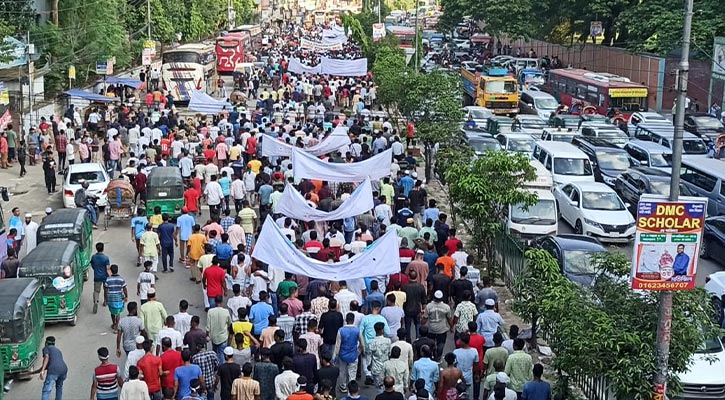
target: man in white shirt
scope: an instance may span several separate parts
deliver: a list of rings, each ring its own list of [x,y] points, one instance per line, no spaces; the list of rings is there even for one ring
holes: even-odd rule
[[[241,286],[238,284],[234,284],[232,288],[233,290],[234,296],[229,298],[227,302],[227,307],[230,312],[232,318],[232,322],[238,322],[238,308],[247,308],[251,307],[252,303],[250,299],[246,297],[241,294]]]
[[[179,160],[179,167],[181,171],[181,174],[184,179],[190,179],[193,169],[194,171],[194,166],[193,161],[191,155],[187,154]]]
[[[181,351],[183,344],[183,337],[181,333],[175,329],[175,320],[174,316],[167,316],[165,321],[165,325],[159,332],[157,337],[155,341],[156,345],[156,354],[159,355],[161,354],[161,340],[168,337],[171,341],[171,347],[178,351]]]
[[[135,125],[135,126],[129,129],[128,132],[128,139],[129,143],[130,151],[133,151],[136,155],[140,154],[137,151],[137,147],[138,141],[140,134],[140,129],[139,125]]]
[[[149,129],[147,127],[142,130],[138,139],[137,148],[135,149],[137,157],[143,154],[143,150],[144,146],[150,146],[150,142],[149,138],[151,133]],[[149,130],[146,133],[145,130]]]
[[[181,153],[184,146],[184,144],[182,140],[177,136],[173,142],[171,143],[172,157],[173,158],[178,158],[178,157]]]
[[[376,218],[380,219],[380,217],[383,217],[382,223],[388,226],[391,224],[391,219],[393,215],[392,209],[386,202],[393,199],[387,199],[386,196],[380,196],[379,199],[382,203],[374,208],[374,213]]]
[[[242,203],[245,198],[246,194],[246,189],[244,181],[235,175],[235,179],[232,181],[230,189],[232,198],[234,203],[235,211],[238,214],[241,209],[243,208]]]
[[[400,158],[404,153],[404,146],[400,141],[400,139],[396,135],[393,140],[393,142],[390,147],[395,158]]]
[[[455,262],[455,268],[454,279],[460,278],[460,269],[462,266],[466,266],[468,255],[463,249],[463,245],[460,241],[457,245],[457,251],[452,254],[450,258],[453,258]]]
[[[338,283],[340,287],[339,292],[333,297],[338,301],[339,310],[342,315],[347,315],[348,312],[350,312],[350,303],[353,301],[357,301],[359,305],[362,301],[361,297],[349,290],[346,281],[339,281]]]
[[[222,203],[224,196],[222,189],[220,185],[217,181],[217,175],[212,175],[210,182],[207,183],[204,193],[208,205],[210,210],[210,217],[218,219],[220,215],[220,211]]]
[[[179,312],[173,316],[175,321],[175,324],[174,328],[181,333],[182,339],[186,334],[190,329],[192,316],[188,312],[188,302],[185,300],[181,300],[179,306]]]
[[[71,138],[67,144],[66,147],[66,158],[68,162],[69,165],[73,165],[75,161],[76,157],[75,156],[75,140]]]

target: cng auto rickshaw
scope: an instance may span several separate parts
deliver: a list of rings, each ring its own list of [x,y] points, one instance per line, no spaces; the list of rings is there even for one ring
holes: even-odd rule
[[[75,242],[79,245],[80,249],[82,265],[82,270],[84,275],[89,268],[93,249],[93,231],[92,224],[89,212],[85,209],[79,208],[67,208],[53,211],[52,214],[45,217],[38,228],[37,239],[38,244],[48,241],[65,241],[70,240]]]
[[[168,214],[172,218],[176,217],[180,215],[184,204],[184,188],[182,176],[179,168],[171,167],[154,167],[149,174],[146,185],[147,197],[145,205],[146,211],[146,215],[150,217],[154,214],[155,207],[160,207],[162,213]]]
[[[83,288],[83,273],[80,247],[76,242],[69,240],[61,242],[54,241],[41,243],[22,259],[18,271],[18,277],[34,277],[40,282],[42,293],[46,322],[67,321],[71,326],[75,326]]]
[[[44,312],[40,290],[40,284],[36,279],[28,278],[0,279],[0,349],[5,374],[17,374],[21,377],[27,377],[33,370],[34,364],[39,355],[39,348],[45,332],[44,317]]]

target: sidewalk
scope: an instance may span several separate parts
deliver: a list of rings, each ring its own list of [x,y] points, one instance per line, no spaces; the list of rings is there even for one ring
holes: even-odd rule
[[[21,210],[21,214],[32,213],[34,217],[39,217],[45,215],[45,208],[50,207],[54,209],[63,208],[62,197],[62,187],[63,175],[56,175],[56,188],[58,192],[51,195],[48,194],[45,187],[44,175],[41,161],[32,166],[26,165],[27,174],[22,178],[19,177],[20,166],[16,161],[11,169],[4,170],[0,170],[0,179],[1,185],[7,187],[10,197],[9,202],[2,202],[3,211],[5,212],[4,217],[9,219],[9,214],[13,207],[19,207]]]

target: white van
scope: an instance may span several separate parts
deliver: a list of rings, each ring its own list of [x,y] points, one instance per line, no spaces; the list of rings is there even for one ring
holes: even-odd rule
[[[546,170],[551,172],[555,186],[581,181],[594,182],[595,180],[593,169],[591,162],[588,156],[572,144],[554,141],[547,141],[539,140],[535,146],[532,158],[537,160],[543,164]]]
[[[536,180],[524,183],[526,190],[536,194],[538,199],[537,203],[525,209],[519,204],[509,206],[506,223],[508,232],[518,237],[522,240],[528,243],[543,235],[556,235],[558,232],[558,211],[556,208],[556,202],[551,190],[554,184],[551,172],[546,169],[542,163],[536,160],[531,160],[530,163],[536,170]]]
[[[551,95],[544,92],[533,90],[524,90],[520,92],[519,105],[522,114],[536,114],[547,122],[553,111],[554,113],[560,103]]]

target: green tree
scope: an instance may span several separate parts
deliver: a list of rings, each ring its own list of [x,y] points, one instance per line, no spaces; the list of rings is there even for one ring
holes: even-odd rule
[[[373,65],[372,70],[373,75],[377,88],[376,94],[378,103],[382,105],[390,115],[396,115],[399,108],[399,104],[405,100],[405,88],[408,79],[407,75],[413,72],[407,68],[405,61],[405,57],[401,49],[389,47],[381,47],[377,53],[376,59]]]
[[[4,39],[6,37],[10,37],[15,33],[15,28],[7,23],[6,21],[0,19],[0,63],[4,63],[8,62],[12,60],[12,52],[15,47],[7,43]]]
[[[35,12],[32,1],[28,0],[5,0],[0,2],[0,24],[4,25],[5,32],[10,32],[8,36],[17,36],[24,37],[25,33],[35,24]]]
[[[617,399],[649,399],[651,395],[651,380],[656,368],[655,350],[658,309],[658,296],[656,292],[633,291],[628,280],[632,263],[621,253],[603,253],[591,258],[591,266],[596,273],[596,278],[590,287],[577,286],[563,275],[556,260],[544,250],[527,250],[527,269],[515,284],[516,300],[514,304],[515,311],[534,324],[538,321],[554,354],[553,368],[572,374],[606,378]],[[677,376],[687,370],[691,356],[710,340],[721,335],[721,330],[712,321],[708,295],[703,289],[675,292],[669,361],[668,394],[671,398],[682,389]]]
[[[537,199],[535,194],[524,189],[524,183],[535,179],[536,173],[527,156],[520,153],[512,155],[504,151],[489,152],[469,163],[459,163],[451,165],[445,172],[445,179],[448,186],[450,195],[460,217],[469,224],[469,230],[473,237],[472,242],[476,248],[478,259],[485,258],[491,264],[494,259],[494,244],[496,237],[503,232],[503,221],[508,212],[509,205],[522,204],[527,207],[536,203]],[[493,265],[490,265],[489,271],[493,271]]]

